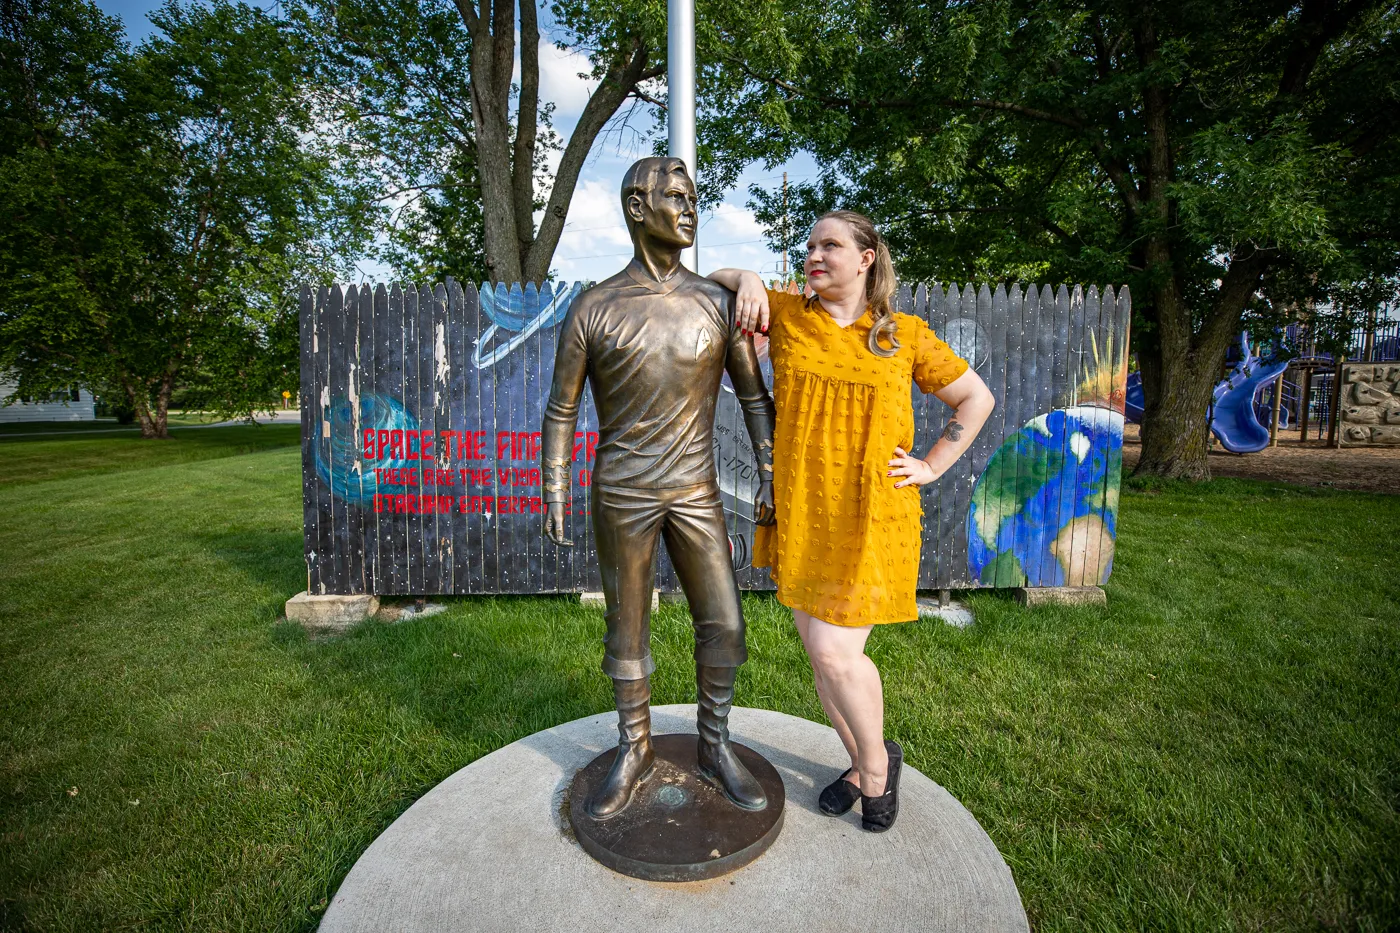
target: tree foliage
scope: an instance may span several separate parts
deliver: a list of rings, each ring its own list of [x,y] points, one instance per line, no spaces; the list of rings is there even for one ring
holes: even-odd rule
[[[627,101],[648,97],[644,86],[665,71],[656,61],[664,46],[665,24],[649,6],[605,8],[568,1],[554,7],[560,24],[591,57],[596,86],[567,140],[552,129],[553,105],[540,99],[539,47],[541,34],[536,3],[511,0],[298,0],[294,9],[308,59],[316,62],[347,143],[378,173],[395,214],[385,256],[400,274],[429,274],[437,270],[480,281],[542,281],[547,277],[582,167],[596,139]],[[556,152],[559,159],[551,177],[546,158]],[[512,67],[518,52],[521,77],[513,82]]]
[[[1250,308],[1294,309],[1317,299],[1362,302],[1394,291],[1400,264],[1400,165],[1397,155],[1400,67],[1396,4],[1371,0],[1059,2],[915,3],[887,0],[808,7],[754,2],[720,6],[708,23],[702,146],[715,172],[732,177],[749,160],[774,164],[800,149],[811,150],[828,169],[825,177],[794,192],[790,202],[806,216],[837,204],[864,208],[883,223],[902,273],[915,278],[1076,280],[1131,284],[1135,305],[1134,344],[1143,372],[1147,406],[1140,471],[1187,476],[1206,476],[1206,408],[1227,349]],[[770,224],[777,212],[773,194],[759,192],[755,202]]]
[[[294,3],[287,9],[295,27],[299,54],[317,76],[315,89],[330,120],[329,128],[365,174],[374,179],[380,224],[376,253],[401,279],[437,281],[449,276],[462,281],[482,281],[487,275],[480,182],[476,168],[476,149],[471,143],[470,72],[464,57],[470,41],[452,4],[406,0],[358,0],[346,3]]]
[[[283,24],[243,3],[169,4],[152,17],[160,32],[134,51],[125,45],[119,24],[83,0],[9,0],[0,9],[0,195],[8,219],[0,231],[0,279],[8,293],[0,311],[0,365],[18,374],[21,393],[38,395],[75,382],[127,397],[148,437],[165,437],[168,400],[178,384],[192,390],[192,398],[227,413],[248,415],[297,382],[295,282],[323,277],[365,236],[365,191],[342,173],[335,151],[320,140],[308,87]]]

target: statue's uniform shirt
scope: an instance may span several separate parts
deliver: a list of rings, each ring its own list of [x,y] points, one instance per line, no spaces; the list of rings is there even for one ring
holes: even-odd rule
[[[558,461],[569,457],[586,374],[598,412],[599,436],[592,482],[607,486],[659,488],[688,486],[716,480],[713,434],[716,400],[726,368],[746,419],[756,416],[772,423],[772,406],[750,341],[735,324],[732,292],[683,268],[664,282],[653,280],[635,260],[626,269],[578,296],[567,315],[558,340],[553,386],[544,421],[545,502],[566,501]]]
[[[746,659],[745,635],[713,454],[713,418],[723,375],[728,371],[761,467],[771,474],[773,403],[764,384],[752,343],[734,323],[733,293],[682,268],[662,283],[655,280],[635,261],[622,272],[578,296],[567,315],[558,341],[552,389],[543,424],[544,499],[549,503],[569,500],[569,463],[585,380],[591,385],[598,414],[599,439],[590,491],[590,509],[606,607],[604,672],[618,680],[645,678],[654,668],[648,635],[653,561],[657,539],[663,537],[690,608],[696,636],[695,658],[700,665],[735,668]]]

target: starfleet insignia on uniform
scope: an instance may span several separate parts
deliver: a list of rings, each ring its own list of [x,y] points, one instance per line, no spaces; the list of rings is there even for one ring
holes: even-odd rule
[[[702,328],[698,334],[694,360],[698,361],[704,358],[712,343],[712,339],[708,330]]]

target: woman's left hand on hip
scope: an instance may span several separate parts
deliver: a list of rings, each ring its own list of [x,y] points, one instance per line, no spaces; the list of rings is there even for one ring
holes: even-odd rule
[[[890,469],[887,473],[887,477],[903,477],[896,483],[894,488],[902,488],[908,486],[923,486],[936,480],[938,476],[933,467],[924,459],[912,456],[900,447],[895,447],[895,458],[887,462]]]

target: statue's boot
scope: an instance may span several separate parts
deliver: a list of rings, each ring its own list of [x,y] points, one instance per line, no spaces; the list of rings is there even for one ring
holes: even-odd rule
[[[646,677],[635,680],[614,680],[614,689],[619,721],[619,743],[615,759],[603,782],[587,801],[586,808],[589,816],[600,820],[615,815],[627,806],[637,785],[652,773],[655,757],[651,739],[649,703],[650,699],[649,681]]]
[[[713,667],[700,664],[697,668],[698,704],[697,726],[699,731],[697,753],[699,770],[702,776],[717,784],[731,802],[746,810],[763,810],[767,805],[766,795],[762,787],[736,755],[729,740],[727,722],[733,699],[737,667]]]

